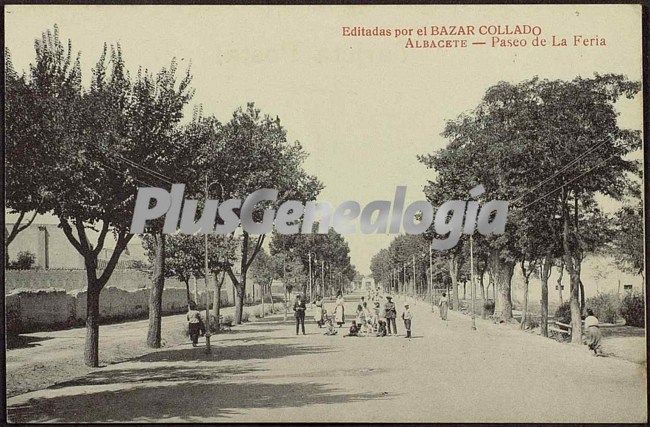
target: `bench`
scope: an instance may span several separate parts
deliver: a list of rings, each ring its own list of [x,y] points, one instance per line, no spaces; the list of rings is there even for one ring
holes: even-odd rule
[[[548,331],[562,334],[566,334],[570,335],[572,333],[568,330],[562,329],[554,327],[550,326],[552,327],[548,327]]]

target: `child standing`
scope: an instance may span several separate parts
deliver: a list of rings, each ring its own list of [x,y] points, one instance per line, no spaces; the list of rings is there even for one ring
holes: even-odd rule
[[[406,338],[411,338],[411,332],[412,314],[409,308],[409,304],[405,304],[403,314],[402,312],[402,317],[406,331]]]

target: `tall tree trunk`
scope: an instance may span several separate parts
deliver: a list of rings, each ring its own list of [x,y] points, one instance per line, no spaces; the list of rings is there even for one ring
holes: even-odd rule
[[[580,301],[580,308],[581,314],[584,314],[586,309],[585,294],[584,286],[580,276],[580,271],[579,269],[577,270],[579,287]]]
[[[564,259],[563,256],[559,266],[559,275],[557,281],[559,304],[561,305],[564,303],[562,289],[562,283],[564,271],[565,270],[564,265]]]
[[[550,253],[546,255],[543,261],[540,278],[541,280],[541,322],[540,320],[541,328],[541,333],[543,337],[548,337],[548,282],[551,272],[553,263],[553,259]]]
[[[197,280],[196,276],[193,275],[192,278],[193,285],[194,301],[197,305],[197,309],[198,308],[199,300],[199,296]]]
[[[496,290],[495,311],[495,315],[499,317],[500,321],[505,322],[509,322],[512,318],[511,284],[515,263],[511,261],[505,260],[500,258],[498,249],[490,251],[490,260],[491,270],[494,275],[494,286]]]
[[[88,275],[87,301],[86,320],[86,332],[84,356],[85,365],[92,367],[99,367],[98,353],[99,349],[99,322],[100,318],[99,309],[99,302],[101,289],[97,283],[97,279]]]
[[[524,300],[523,305],[522,316],[520,326],[521,329],[526,329],[527,325],[528,308],[529,288],[529,272],[528,275],[525,266],[523,259],[521,262],[521,267],[522,273],[524,277]],[[531,268],[530,264],[528,268]]]
[[[573,264],[573,258],[569,241],[569,222],[566,204],[566,197],[563,193],[562,207],[563,213],[563,235],[564,263],[570,278],[570,299],[571,321],[572,330],[571,339],[572,343],[580,344],[582,340],[582,327],[579,302],[579,278]]]
[[[218,280],[216,272],[214,278],[215,285],[215,289],[213,299],[213,316],[215,320],[216,330],[218,333],[219,329],[219,324],[221,301],[221,292],[222,288],[225,278],[225,271],[224,271],[220,280]]]
[[[109,223],[104,220],[94,248],[89,241],[86,232],[86,227],[82,219],[76,217],[71,221],[67,218],[59,218],[59,224],[66,237],[71,244],[84,259],[87,281],[86,341],[84,354],[85,364],[92,367],[98,367],[99,318],[99,299],[101,290],[105,286],[118,263],[119,258],[127,246],[133,235],[129,234],[123,231],[117,233],[117,241],[108,261],[99,278],[97,268],[98,264],[97,258],[104,245],[105,238],[109,231]],[[76,238],[73,229],[73,224],[77,233]]]
[[[235,302],[235,323],[238,325],[242,323],[243,310],[245,303],[245,292],[243,287],[240,285],[235,287],[236,291]]]
[[[152,348],[160,348],[161,344],[161,327],[162,305],[162,297],[164,288],[165,248],[165,236],[162,232],[154,233],[156,246],[155,251],[155,256],[153,276],[149,302],[149,325],[147,337],[147,345]]]
[[[526,329],[528,324],[528,310],[529,288],[529,278],[526,278],[524,284],[524,299],[522,316],[521,329]]]
[[[482,303],[484,303],[486,298],[484,283],[485,270],[482,270],[479,274],[479,281],[481,296]]]
[[[187,306],[189,310],[189,308],[191,304],[191,294],[190,290],[189,279],[185,279],[184,282],[186,286],[186,292]]]
[[[448,260],[449,270],[450,275],[452,283],[452,305],[454,310],[459,310],[459,300],[458,277],[459,264],[457,255],[451,255]]]

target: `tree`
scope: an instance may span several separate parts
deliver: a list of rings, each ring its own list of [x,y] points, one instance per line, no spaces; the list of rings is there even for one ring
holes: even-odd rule
[[[205,268],[204,264],[205,246],[203,236],[177,234],[165,237],[165,269],[163,273],[164,277],[176,277],[186,285],[188,307],[192,299],[190,292],[189,284],[191,277],[204,278]],[[210,236],[208,249],[209,259],[208,267],[213,275],[223,271],[223,263],[233,260],[233,246],[228,244],[229,238],[221,236]],[[155,259],[158,253],[155,247],[158,243],[157,234],[143,234],[142,239],[143,246],[152,265],[155,265]]]
[[[35,44],[36,60],[30,67],[29,84],[31,96],[38,101],[31,112],[39,130],[36,145],[42,149],[35,159],[50,158],[38,166],[42,172],[34,177],[42,179],[36,186],[44,196],[45,210],[51,210],[59,219],[61,228],[72,245],[83,256],[86,273],[87,293],[85,364],[98,367],[99,311],[99,295],[112,273],[121,255],[131,238],[126,223],[132,210],[136,183],[132,176],[116,175],[104,165],[96,145],[118,145],[124,142],[119,138],[124,110],[123,102],[126,96],[127,80],[119,52],[112,58],[110,70],[95,68],[89,91],[82,90],[78,59],[73,64],[71,43],[64,47],[55,28],[54,32],[47,31]],[[98,258],[109,232],[116,239],[115,246],[104,269],[98,271]],[[96,239],[90,239],[89,229],[96,230]]]
[[[128,230],[138,184],[150,185],[151,176],[143,176],[141,165],[157,155],[146,144],[155,140],[156,130],[180,119],[178,105],[185,103],[185,96],[175,97],[169,93],[151,98],[166,101],[147,103],[147,93],[170,90],[172,69],[161,72],[153,90],[149,87],[152,81],[139,75],[134,86],[126,70],[119,45],[109,50],[106,45],[92,73],[90,87],[86,89],[82,88],[78,59],[74,62],[71,43],[66,47],[60,42],[56,27],[54,32],[48,31],[35,43],[36,61],[31,65],[28,79],[29,97],[36,100],[30,114],[37,132],[34,146],[39,150],[34,156],[41,171],[32,177],[40,182],[33,186],[42,201],[41,210],[50,211],[59,218],[59,224],[67,238],[84,259],[87,284],[87,302],[85,363],[90,366],[98,366],[99,314],[99,296],[132,237]],[[115,246],[103,270],[98,270],[98,258],[109,235],[115,240]],[[161,276],[165,266],[157,265],[154,270]],[[171,136],[168,127],[165,135]]]
[[[4,246],[5,254],[5,262],[8,262],[8,247],[18,234],[32,224],[37,214],[44,212],[45,207],[43,190],[40,184],[43,180],[42,169],[39,165],[47,148],[47,141],[40,136],[43,129],[37,115],[42,105],[36,101],[36,96],[25,74],[19,76],[13,67],[9,50],[5,50],[5,206],[12,213],[18,213],[18,218],[5,238]],[[57,76],[61,81],[52,89],[58,93],[67,93],[75,90],[78,67],[70,61],[59,59],[59,62],[65,64],[65,68],[58,70]],[[48,56],[41,58],[42,63],[55,61]],[[55,104],[57,100],[47,99]],[[55,26],[55,32],[58,38],[58,31]]]
[[[188,69],[183,78],[179,81],[176,76],[177,64],[174,58],[168,67],[162,68],[155,76],[146,70],[139,70],[129,92],[130,97],[129,108],[125,111],[129,126],[123,137],[132,142],[128,147],[127,153],[120,153],[121,157],[128,159],[125,164],[138,170],[141,176],[146,176],[147,180],[169,184],[173,182],[194,182],[186,179],[188,169],[179,164],[184,157],[180,158],[174,154],[193,148],[186,143],[188,139],[179,137],[178,125],[183,116],[183,109],[193,96],[193,91],[190,87],[192,77]],[[149,303],[149,327],[147,337],[147,346],[158,349],[161,344],[161,312],[165,273],[165,236],[162,231],[162,221],[155,221],[150,225],[149,232],[155,235],[155,256],[153,260],[153,272]],[[131,162],[135,158],[138,162]]]
[[[219,158],[228,160],[218,164],[218,168],[213,170],[208,179],[221,183],[224,189],[222,196],[222,201],[231,198],[244,199],[251,193],[262,188],[271,188],[279,191],[277,203],[258,204],[252,219],[259,222],[265,208],[278,206],[286,200],[297,200],[302,201],[313,200],[323,186],[316,178],[306,173],[301,166],[307,156],[299,142],[289,143],[286,138],[286,132],[277,116],[274,120],[269,115],[262,116],[259,110],[250,102],[245,109],[239,109],[234,112],[232,119],[221,128],[219,134],[220,145]],[[235,323],[240,324],[243,310],[248,269],[261,249],[265,238],[264,234],[253,237],[246,231],[242,230],[238,272],[231,266],[226,269],[228,275],[235,286],[236,291],[235,308]]]
[[[625,204],[616,214],[614,220],[615,232],[614,230],[611,250],[619,266],[623,269],[634,274],[639,274],[643,275],[644,267],[644,244],[643,221],[643,209],[642,200],[639,198],[637,202],[633,204]]]
[[[577,78],[571,81],[552,81],[535,78],[516,84],[502,82],[489,88],[477,108],[447,123],[443,136],[451,141],[447,147],[434,155],[420,157],[421,161],[439,172],[435,184],[455,196],[481,182],[486,187],[485,198],[495,200],[513,200],[521,203],[522,213],[517,216],[510,214],[505,234],[485,239],[489,250],[489,271],[499,289],[495,310],[505,322],[511,318],[510,284],[515,263],[523,257],[522,246],[517,244],[523,225],[532,221],[541,224],[557,215],[562,219],[560,227],[564,252],[564,264],[571,277],[573,306],[574,340],[580,340],[579,266],[585,252],[584,226],[579,229],[581,208],[588,206],[596,191],[618,199],[628,182],[627,174],[638,171],[638,162],[625,160],[624,155],[639,148],[639,132],[619,129],[613,104],[621,96],[633,97],[639,90],[640,84],[616,75],[596,76],[590,79]]]
[[[310,262],[312,275],[311,279],[316,285],[313,291],[318,292],[318,287],[323,294],[332,293],[339,290],[333,279],[353,280],[357,272],[350,262],[349,247],[343,236],[330,228],[326,234],[315,233],[319,225],[315,222],[312,234],[305,234],[283,235],[273,232],[270,244],[270,251],[272,256],[283,254],[288,258],[294,258],[300,260],[306,279],[301,284],[303,294],[307,295],[307,288],[309,280]]]

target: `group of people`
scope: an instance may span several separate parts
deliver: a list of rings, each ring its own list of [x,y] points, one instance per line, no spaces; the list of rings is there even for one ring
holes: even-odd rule
[[[371,297],[371,301],[372,309],[363,296],[357,306],[356,317],[352,322],[349,332],[346,336],[378,336],[397,335],[397,326],[396,322],[397,314],[397,308],[391,296],[383,296],[376,294]],[[404,309],[401,315],[405,326],[407,339],[411,337],[411,328],[412,314],[410,311],[409,304],[405,304]]]
[[[368,295],[368,302],[363,295],[356,309],[356,315],[345,337],[375,336],[380,337],[392,335],[397,335],[397,308],[390,295],[383,296],[378,289]],[[322,296],[317,296],[313,303],[316,309],[314,318],[319,328],[326,327],[325,335],[337,335],[335,324],[340,328],[345,324],[345,308],[342,293],[338,292],[333,313],[328,313],[324,306],[324,302]],[[598,356],[603,355],[601,342],[602,335],[599,329],[599,322],[591,309],[587,309],[587,315],[585,319],[585,343],[594,354]],[[193,347],[197,346],[199,336],[205,333],[206,328],[194,301],[189,304],[187,316],[189,334]],[[297,295],[293,306],[296,322],[296,336],[301,331],[305,336],[305,326],[306,304],[301,295]],[[413,315],[407,302],[401,314],[406,332],[406,338],[411,338],[411,330]],[[449,305],[449,298],[443,292],[437,303],[441,319],[446,321]]]
[[[368,293],[368,302],[363,295],[356,309],[356,316],[345,336],[380,336],[397,335],[397,308],[391,296],[382,296],[379,290]],[[335,325],[341,328],[345,323],[345,308],[343,294],[339,292],[336,298],[335,306],[332,312],[328,313],[324,306],[324,299],[318,295],[313,302],[315,308],[314,319],[319,328],[326,328],[325,335],[336,335],[338,332]],[[296,295],[293,307],[296,323],[296,335],[305,333],[305,321],[307,306],[301,295]],[[406,331],[406,338],[411,338],[411,327],[413,316],[410,310],[409,304],[405,304],[401,315]]]

